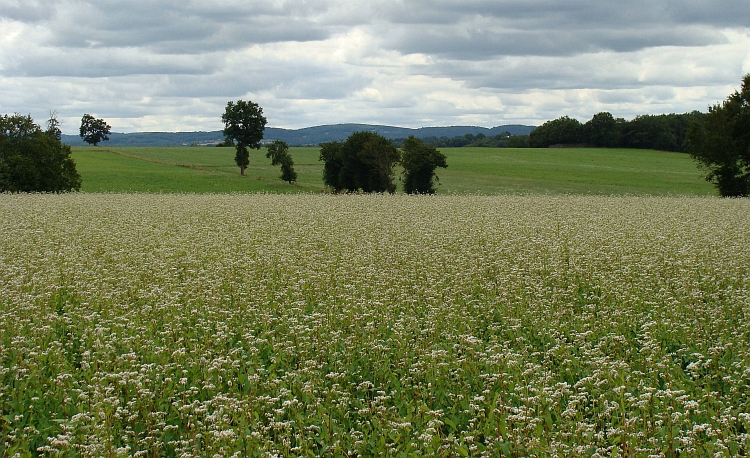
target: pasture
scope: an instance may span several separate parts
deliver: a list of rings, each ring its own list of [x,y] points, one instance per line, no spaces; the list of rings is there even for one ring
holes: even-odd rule
[[[700,197],[287,195],[68,194],[64,195],[0,195],[0,456],[447,456],[737,456],[750,452],[750,241],[748,200]]]
[[[436,190],[440,194],[530,194],[675,195],[716,195],[715,189],[703,179],[694,161],[685,154],[645,150],[573,148],[567,149],[444,148],[449,168],[436,170],[440,180]],[[239,169],[234,163],[234,150],[230,148],[200,147],[174,147],[140,148],[133,147],[97,148],[78,147],[73,149],[73,156],[83,179],[83,192],[193,192],[197,193],[244,192],[297,193],[323,191],[322,172],[323,165],[318,159],[319,149],[315,147],[290,149],[299,177],[296,187],[279,180],[280,171],[265,158],[265,149],[251,151],[247,177],[239,177]]]

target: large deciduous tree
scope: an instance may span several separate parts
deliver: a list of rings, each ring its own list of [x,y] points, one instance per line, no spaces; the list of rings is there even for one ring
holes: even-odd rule
[[[81,180],[71,156],[71,148],[60,141],[57,127],[59,123],[54,114],[48,123],[48,131],[43,131],[41,127],[35,123],[31,117],[16,114],[11,116],[7,115],[0,116],[0,192],[59,192],[80,190]]]
[[[404,185],[404,192],[410,194],[414,193],[423,194],[434,194],[435,190],[434,186],[435,170],[438,167],[447,168],[446,156],[433,147],[414,137],[410,136],[404,143],[402,147],[401,162],[403,167]]]
[[[583,131],[582,136],[586,144],[599,147],[614,147],[620,144],[621,138],[619,127],[625,120],[616,120],[610,112],[602,112],[595,115],[581,127]]]
[[[333,142],[321,144],[320,160],[325,162],[323,176],[325,184],[337,192],[343,191],[354,192],[360,190],[364,192],[395,192],[396,187],[393,180],[394,174],[394,167],[400,158],[399,152],[389,140],[382,136],[372,132],[355,132],[343,142]]]
[[[720,104],[709,107],[708,112],[700,122],[695,122],[689,130],[688,139],[692,147],[691,156],[698,161],[700,166],[707,170],[706,180],[712,182],[717,188],[722,197],[740,197],[750,195],[750,73],[743,78],[741,91],[736,91]]]
[[[245,170],[249,164],[249,155],[248,148],[256,149],[260,149],[264,131],[267,120],[263,115],[263,110],[259,105],[251,101],[246,101],[240,100],[235,103],[231,101],[227,104],[225,111],[221,118],[225,126],[223,133],[226,138],[226,142],[233,142],[236,146],[236,151],[235,162],[240,168],[241,175],[245,176]]]
[[[555,145],[574,145],[582,143],[583,132],[581,123],[577,120],[563,115],[562,117],[546,122],[532,131],[529,135],[529,145],[533,148],[544,148]]]
[[[272,159],[272,166],[280,165],[282,174],[280,178],[284,181],[286,181],[291,184],[297,180],[297,174],[293,167],[294,165],[293,159],[289,153],[289,148],[287,142],[276,140],[267,146],[267,150],[266,157]]]
[[[319,161],[324,162],[323,173],[323,178],[324,184],[336,191],[355,189],[351,176],[344,172],[344,167],[342,153],[343,142],[335,141],[320,144],[320,148]]]
[[[111,127],[102,119],[97,119],[89,114],[84,114],[81,121],[81,125],[79,130],[80,136],[84,142],[97,146],[100,142],[109,140],[109,136]]]

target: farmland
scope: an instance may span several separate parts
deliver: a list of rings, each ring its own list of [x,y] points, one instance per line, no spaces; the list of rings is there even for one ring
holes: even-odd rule
[[[317,456],[726,456],[747,454],[750,449],[750,322],[746,312],[750,297],[750,204],[747,200],[700,197],[522,196],[369,196],[222,194],[72,194],[0,196],[0,456]]]
[[[443,148],[442,152],[447,155],[448,168],[437,170],[440,181],[436,191],[440,194],[465,193],[500,194],[556,194],[560,193],[618,195],[716,195],[715,189],[701,177],[701,172],[687,154],[645,150],[572,148],[568,149],[457,148]],[[277,167],[271,167],[264,150],[251,152],[247,177],[239,177],[239,169],[234,163],[234,150],[230,148],[182,147],[138,148],[134,147],[100,148],[75,147],[73,155],[83,179],[83,192],[186,192],[205,193],[228,192],[258,192],[285,193],[318,192],[323,190],[322,163],[318,161],[319,148],[291,148],[299,178],[295,187],[278,180],[280,173]]]

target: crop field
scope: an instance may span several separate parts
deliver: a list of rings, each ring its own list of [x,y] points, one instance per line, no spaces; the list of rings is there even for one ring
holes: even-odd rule
[[[555,194],[650,195],[716,195],[715,188],[704,180],[694,161],[687,154],[642,150],[579,148],[555,149],[470,148],[442,148],[447,157],[448,168],[436,170],[440,181],[436,187],[439,194]],[[302,193],[321,192],[324,188],[322,177],[323,164],[318,160],[319,147],[290,148],[299,177],[297,184],[293,186],[279,180],[279,167],[270,167],[270,160],[265,158],[265,149],[251,151],[247,177],[241,177],[234,161],[234,150],[230,148],[200,147],[164,147],[144,148],[130,147],[74,148],[73,156],[83,179],[83,192],[187,192],[196,193],[241,192]]]
[[[749,200],[687,197],[513,196],[416,196],[72,194],[64,195],[0,195],[0,457],[53,456],[106,457],[291,456],[735,456],[750,453],[750,204]]]

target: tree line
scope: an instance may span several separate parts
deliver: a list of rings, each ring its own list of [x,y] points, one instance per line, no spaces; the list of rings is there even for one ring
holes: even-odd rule
[[[685,114],[641,115],[629,121],[622,118],[616,118],[609,112],[598,113],[584,124],[575,119],[565,116],[546,122],[532,131],[529,135],[511,135],[508,131],[492,136],[487,136],[482,133],[451,137],[437,137],[433,136],[421,138],[425,143],[437,147],[544,148],[559,146],[597,147],[651,149],[664,151],[689,152],[690,146],[687,136],[690,125],[696,122],[700,123],[705,114],[697,111]],[[398,148],[405,139],[395,139],[394,143]]]
[[[594,115],[589,121],[582,123],[575,119],[565,116],[546,122],[530,133],[525,146],[536,148],[545,148],[553,146],[578,146],[645,149],[680,152],[689,152],[690,146],[687,136],[691,124],[701,122],[704,114],[697,111],[683,114],[641,115],[629,121],[622,118],[615,118],[610,112],[602,112]]]
[[[470,133],[460,136],[451,137],[443,136],[439,137],[433,136],[422,137],[421,139],[424,143],[437,148],[476,147],[502,148],[507,147],[527,147],[528,143],[527,139],[529,135],[513,135],[508,131],[498,134],[488,136],[481,132],[475,135]],[[405,138],[399,138],[393,140],[394,145],[400,148],[406,140]]]

